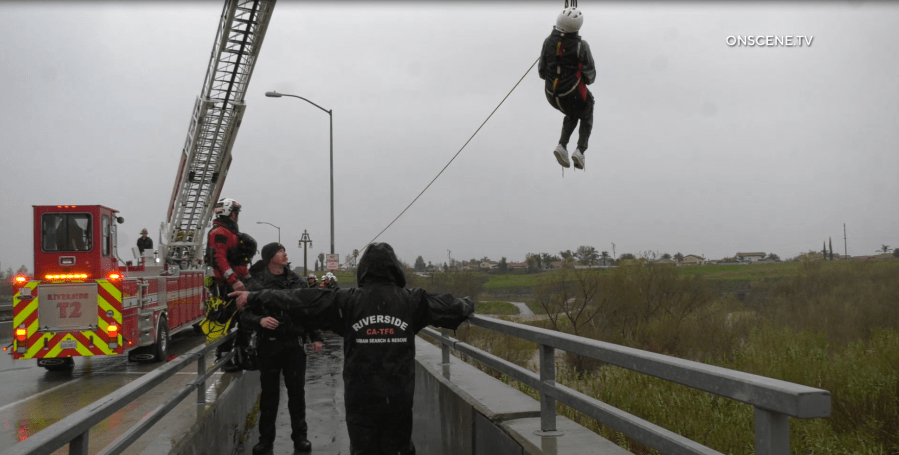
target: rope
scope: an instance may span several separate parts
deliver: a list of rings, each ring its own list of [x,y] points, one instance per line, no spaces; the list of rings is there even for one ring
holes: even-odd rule
[[[378,234],[364,247],[360,250],[360,254],[382,234],[394,224],[430,187],[440,176],[455,159],[474,137],[511,94],[533,67],[539,60],[539,56],[519,80],[490,114],[465,143],[460,149],[444,167],[401,213],[386,227]]]

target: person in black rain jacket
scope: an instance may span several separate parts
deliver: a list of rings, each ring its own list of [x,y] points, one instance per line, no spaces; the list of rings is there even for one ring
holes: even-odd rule
[[[304,387],[305,383],[306,355],[303,344],[307,337],[311,339],[314,353],[322,352],[322,332],[292,321],[286,313],[275,307],[254,306],[246,308],[241,312],[240,324],[243,330],[255,330],[257,334],[257,356],[260,373],[261,389],[259,428],[260,436],[258,444],[253,447],[253,455],[271,454],[276,434],[276,423],[280,394],[280,376],[283,372],[288,398],[288,403],[294,447],[297,452],[310,452],[311,444],[308,440],[308,426],[306,420]],[[263,246],[261,253],[262,259],[250,268],[251,277],[246,288],[251,291],[259,291],[265,289],[296,289],[308,287],[307,282],[290,269],[285,248],[280,243],[274,242]]]
[[[352,455],[383,454],[415,454],[415,449],[411,440],[415,366],[415,334],[428,325],[456,330],[476,308],[470,297],[456,298],[449,294],[433,294],[419,288],[405,289],[406,281],[402,268],[391,246],[385,243],[374,243],[369,245],[360,260],[357,270],[358,288],[331,290],[316,289],[272,290],[232,293],[238,304],[283,309],[297,322],[314,315],[330,329],[344,337],[344,370],[346,418]]]

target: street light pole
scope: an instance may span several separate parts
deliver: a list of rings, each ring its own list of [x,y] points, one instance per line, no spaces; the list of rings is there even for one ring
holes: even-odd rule
[[[304,279],[308,275],[307,260],[307,245],[312,248],[312,241],[305,229],[298,244],[299,247],[301,243],[304,250]]]
[[[255,224],[267,224],[276,228],[277,230],[278,228],[278,242],[280,245],[280,227],[277,226],[271,223],[265,222],[258,222]]]
[[[264,94],[268,97],[280,97],[285,96],[297,98],[303,100],[325,112],[329,115],[330,143],[330,238],[330,253],[334,254],[335,250],[334,237],[334,186],[333,163],[333,114],[332,110],[328,110],[305,98],[295,95],[280,93],[275,91],[271,91]]]

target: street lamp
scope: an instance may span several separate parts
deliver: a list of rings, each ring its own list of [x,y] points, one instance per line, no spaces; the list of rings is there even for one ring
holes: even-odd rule
[[[327,110],[307,99],[299,96],[280,93],[273,91],[266,92],[266,96],[275,98],[285,96],[298,98],[307,102],[325,112],[329,115],[330,131],[330,232],[331,238],[330,253],[334,254],[335,250],[334,243],[334,188],[333,165],[333,119],[332,110]]]
[[[278,242],[280,245],[280,227],[277,226],[271,223],[265,222],[258,222],[255,224],[267,224],[276,228],[277,230],[278,228]]]
[[[305,229],[299,241],[298,246],[299,247],[301,243],[304,250],[304,279],[308,273],[307,262],[307,243],[310,248],[312,247],[312,241]]]

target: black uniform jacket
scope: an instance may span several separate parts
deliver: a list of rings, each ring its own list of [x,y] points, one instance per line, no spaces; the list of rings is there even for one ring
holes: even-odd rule
[[[415,334],[428,325],[456,329],[474,310],[474,303],[468,298],[455,298],[449,294],[432,294],[420,288],[405,289],[405,276],[392,248],[387,243],[374,243],[368,247],[361,259],[357,271],[358,288],[333,290],[319,289],[300,289],[288,291],[266,290],[249,294],[249,306],[277,307],[285,310],[295,320],[302,320],[310,315],[316,315],[329,328],[344,337],[344,365],[345,399],[347,412],[384,413],[412,409],[414,389]]]
[[[270,357],[277,354],[287,347],[300,345],[307,336],[313,341],[323,341],[322,332],[308,324],[303,324],[298,321],[294,322],[286,313],[279,308],[274,306],[265,307],[261,306],[246,307],[241,313],[241,324],[242,330],[257,330],[257,355],[264,357]],[[247,286],[248,291],[259,291],[265,289],[299,289],[308,287],[307,283],[297,274],[286,266],[282,275],[273,275],[266,266],[262,265],[260,261],[250,269],[252,274]],[[278,320],[279,324],[277,328],[273,330],[266,329],[261,327],[261,320],[265,317],[273,317]]]

